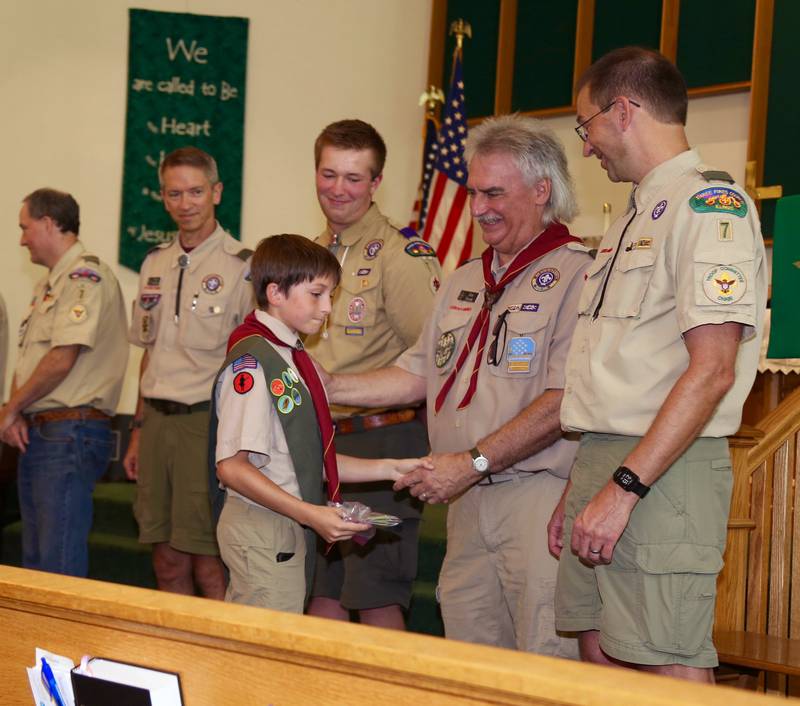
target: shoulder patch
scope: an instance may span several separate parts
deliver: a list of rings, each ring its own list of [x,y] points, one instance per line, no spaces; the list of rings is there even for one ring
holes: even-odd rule
[[[730,184],[734,184],[734,180],[728,172],[720,170],[706,170],[700,172],[703,177],[706,181],[724,181]]]
[[[84,267],[80,267],[75,269],[68,275],[70,279],[74,280],[81,279],[86,279],[96,283],[100,282],[102,278],[99,273],[92,269]]]
[[[231,365],[233,373],[238,373],[247,369],[258,369],[258,361],[251,353],[246,353],[233,361]]]
[[[736,191],[725,187],[709,187],[694,194],[689,200],[689,204],[693,211],[700,213],[715,212],[727,213],[742,218],[748,213],[747,204],[743,196]]]
[[[407,254],[413,257],[436,257],[436,253],[433,247],[423,240],[414,240],[406,245],[404,249]]]
[[[243,261],[247,261],[253,254],[253,250],[248,248],[244,248],[235,254],[237,257]]]
[[[90,254],[84,254],[82,257],[83,260],[90,263],[97,265],[99,265],[100,261],[98,257],[94,255]]]

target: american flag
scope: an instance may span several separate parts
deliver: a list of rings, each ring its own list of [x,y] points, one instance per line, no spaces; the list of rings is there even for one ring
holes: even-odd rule
[[[233,373],[237,373],[248,368],[253,369],[258,369],[258,363],[255,357],[248,353],[236,359],[232,364]]]
[[[433,116],[427,114],[425,124],[425,134],[423,150],[423,166],[422,175],[409,226],[418,232],[422,232],[424,227],[430,190],[437,153],[437,124]]]
[[[467,171],[464,155],[464,147],[467,135],[467,128],[461,53],[456,52],[452,81],[445,106],[442,123],[437,140],[438,155],[433,170],[433,179],[427,206],[427,215],[424,221],[423,239],[429,242],[436,250],[445,275],[471,256],[473,236],[473,222],[470,214],[466,189]],[[426,210],[423,204],[422,213]]]

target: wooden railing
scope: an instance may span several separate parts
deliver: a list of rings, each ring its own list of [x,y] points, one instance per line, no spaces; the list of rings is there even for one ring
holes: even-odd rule
[[[715,628],[719,633],[730,631],[754,633],[779,638],[800,638],[800,561],[794,561],[795,536],[800,537],[800,513],[795,513],[798,463],[798,438],[800,434],[800,388],[789,395],[755,427],[742,429],[730,442],[734,476],[734,483],[724,568],[719,579]],[[800,696],[800,683],[794,684],[795,679],[770,675],[761,684],[768,689]],[[780,650],[789,650],[784,644]]]
[[[226,706],[233,704],[288,706],[327,706],[335,704],[389,704],[393,706],[508,705],[546,704],[550,706],[609,704],[616,706],[738,706],[779,703],[778,699],[724,687],[712,687],[657,676],[431,637],[296,615],[137,588],[0,566],[0,684],[0,702],[3,706],[30,705],[31,697],[24,667],[32,664],[36,645],[78,660],[84,653],[179,672],[185,706]]]

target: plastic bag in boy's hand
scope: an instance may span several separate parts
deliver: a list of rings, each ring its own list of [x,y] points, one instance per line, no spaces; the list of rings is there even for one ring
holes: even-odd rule
[[[340,503],[329,501],[327,504],[332,507],[339,509],[343,520],[372,525],[370,530],[357,534],[352,538],[356,541],[363,544],[374,536],[376,527],[393,527],[398,525],[403,521],[395,516],[377,512],[373,512],[371,508],[359,502],[347,501]]]

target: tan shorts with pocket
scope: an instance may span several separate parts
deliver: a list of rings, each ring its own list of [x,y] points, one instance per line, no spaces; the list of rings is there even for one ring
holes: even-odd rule
[[[569,550],[573,521],[641,439],[614,435],[584,434],[571,476],[572,484],[567,500],[563,551],[560,559],[556,595],[556,627],[566,631],[600,630],[600,648],[613,658],[636,664],[658,665],[679,664],[696,667],[714,667],[719,663],[711,637],[714,615],[717,576],[722,567],[732,484],[732,473],[726,438],[700,438],[654,483],[648,495],[638,502],[617,545],[610,564],[593,568],[584,564]]]

